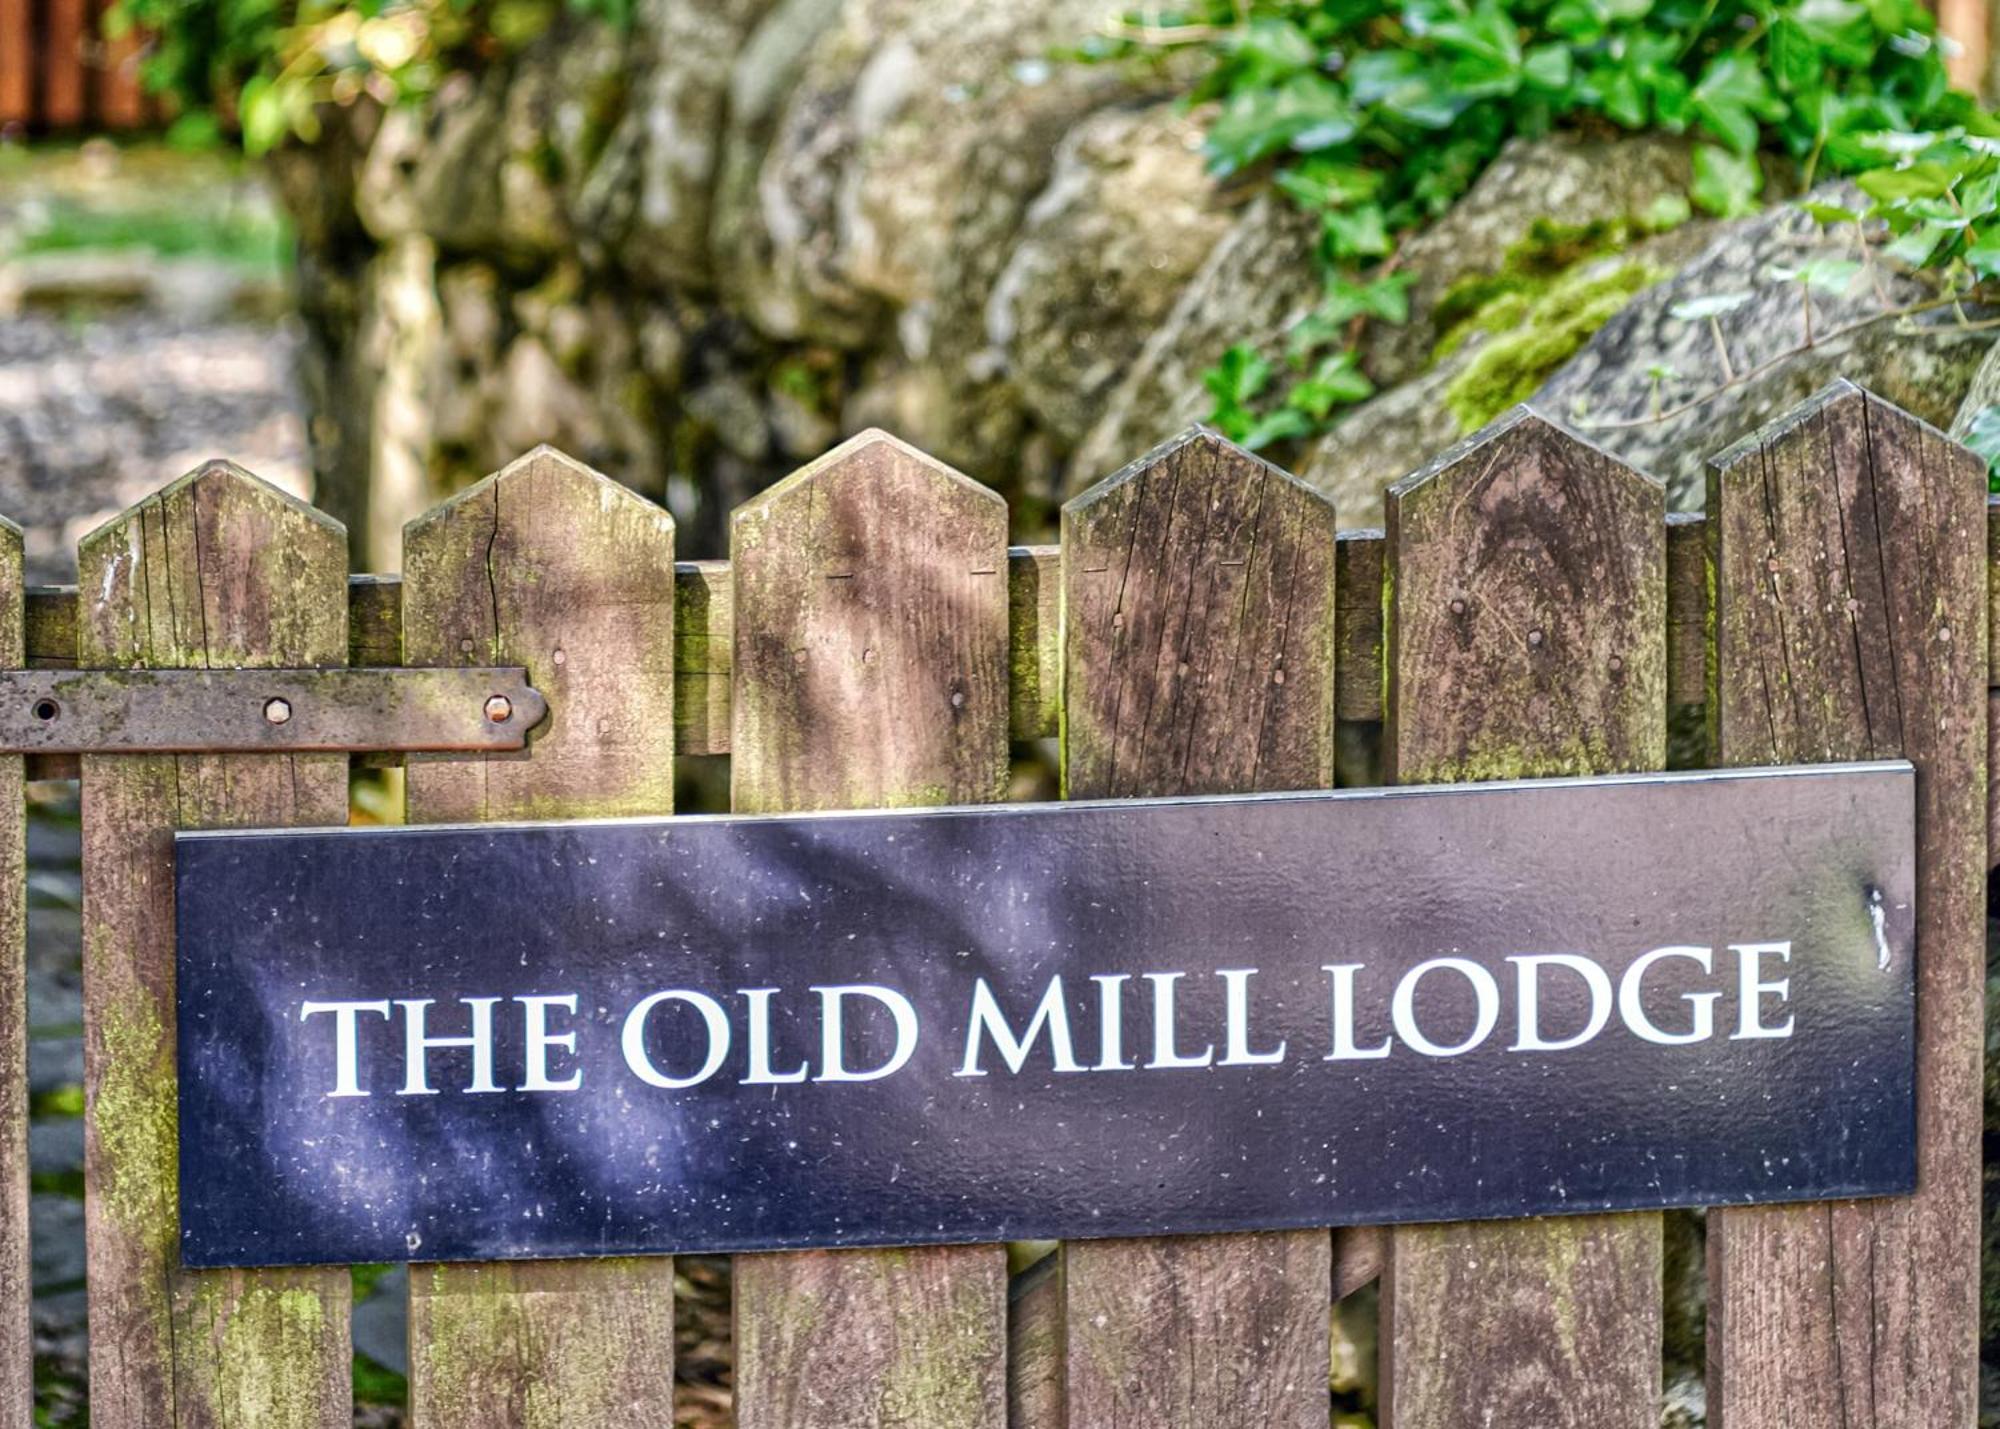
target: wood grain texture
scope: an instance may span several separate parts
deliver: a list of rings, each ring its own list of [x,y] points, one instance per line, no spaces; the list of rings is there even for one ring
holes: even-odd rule
[[[102,38],[99,62],[95,68],[95,120],[106,129],[134,129],[143,126],[149,119],[149,104],[140,78],[140,65],[146,51],[146,37],[135,29],[129,29],[119,36]]]
[[[1010,672],[1012,737],[1025,740],[1055,736],[1060,728],[1061,676],[1061,568],[1059,548],[1051,545],[1010,549]]]
[[[346,760],[340,755],[209,755],[123,757],[89,754],[82,760],[87,1235],[92,1423],[102,1429],[200,1429],[247,1424],[331,1428],[350,1424],[349,1277],[344,1269],[195,1272],[179,1268],[174,1048],[173,829],[342,824],[347,816]],[[79,655],[88,667],[134,668],[340,665],[347,655],[345,535],[336,523],[235,467],[212,462],[87,535],[79,547],[80,580],[88,595],[79,630]]]
[[[1476,439],[1390,489],[1387,499],[1389,708],[1385,760],[1398,783],[1652,770],[1665,763],[1665,537],[1663,488],[1538,416],[1519,408]],[[1610,1429],[1655,1429],[1661,1384],[1662,1242],[1658,1215],[1628,1215],[1394,1228],[1382,1285],[1382,1382],[1384,1429],[1542,1429],[1554,1425]]]
[[[1064,1378],[1065,1355],[1063,1257],[1052,1252],[1013,1277],[1009,1292],[1008,1316],[1007,1429],[1066,1429]]]
[[[90,0],[42,0],[41,98],[40,120],[50,128],[73,129],[83,124],[88,116],[88,96],[86,82],[85,47],[89,30]]]
[[[28,1103],[26,976],[26,894],[24,762],[20,756],[0,756],[0,1425],[28,1425],[32,1420],[33,1378],[30,1302]],[[0,668],[19,668],[25,665],[23,535],[19,527],[0,519]]]
[[[1918,1193],[1909,1199],[1717,1211],[1710,1215],[1709,1419],[1719,1429],[1878,1429],[1909,1425],[1969,1429],[1976,1419],[1987,728],[1985,484],[1980,461],[1938,432],[1845,382],[1711,462],[1707,495],[1716,605],[1711,739],[1715,763],[1741,765],[1905,756],[1917,766],[1917,1055]]]
[[[0,0],[0,127],[27,124],[34,116],[34,51],[31,0]]]
[[[522,754],[457,759],[413,755],[406,765],[406,807],[410,822],[659,815],[673,809],[674,523],[664,510],[549,448],[538,449],[410,524],[404,534],[403,645],[411,666],[521,664],[552,709]],[[409,1408],[416,1429],[543,1429],[580,1424],[628,1429],[671,1424],[673,1400],[673,1261],[657,1258],[411,1267]]]
[[[892,438],[869,431],[801,470],[735,512],[730,526],[735,600],[732,778],[734,807],[741,812],[908,806],[997,800],[1004,792],[1008,766],[1008,602],[1005,504],[997,495]],[[887,1429],[998,1429],[1005,1424],[1006,1261],[1001,1246],[743,1255],[735,1258],[736,1420],[741,1429]]]
[[[2000,583],[1996,583],[1995,576],[2000,574],[2000,493],[1987,497],[1986,516],[1988,583],[1987,593],[1988,617],[1987,667],[1989,688],[1993,685],[2000,670]]]
[[[1005,793],[1009,704],[1008,589],[1004,505],[997,496],[884,433],[868,431],[740,507],[730,525],[735,598],[732,798],[739,812],[995,801]]]
[[[1069,502],[1062,515],[1064,606],[1064,790],[1077,799],[1330,787],[1333,777],[1336,513],[1322,496],[1207,430],[1196,428]],[[1072,1242],[1061,1246],[1067,1423],[1081,1428],[1325,1426],[1328,1413],[1329,1234],[1311,1230],[1252,1235]]]
[[[1118,797],[1326,787],[1332,785],[1335,635],[1335,544],[1330,504],[1309,488],[1203,428],[1163,445],[1073,500],[1063,508],[1065,791],[1072,797]]]
[[[733,585],[728,561],[679,562],[675,580],[675,748],[681,754],[727,754],[730,747],[730,707],[733,659]]]
[[[1341,720],[1374,721],[1382,717],[1383,540],[1381,530],[1364,529],[1339,532],[1336,556],[1337,612],[1336,713]]]
[[[1706,578],[1706,524],[1703,516],[1670,512],[1666,522],[1666,601],[1667,699],[1670,704],[1700,704],[1706,699],[1706,662],[1709,602]]]

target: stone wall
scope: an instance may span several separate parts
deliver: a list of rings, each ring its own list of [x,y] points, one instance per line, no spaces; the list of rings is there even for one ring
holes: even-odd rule
[[[571,18],[493,68],[452,78],[424,106],[340,111],[320,144],[280,154],[276,169],[298,226],[320,499],[356,532],[358,562],[393,569],[403,520],[539,441],[554,442],[672,507],[687,555],[722,555],[728,509],[853,430],[884,425],[1009,495],[1020,536],[1046,536],[1058,501],[1209,410],[1200,376],[1233,341],[1282,351],[1282,332],[1319,297],[1313,223],[1253,179],[1221,187],[1204,172],[1186,73],[1057,58],[1105,20],[1103,0],[1024,0],[984,7],[953,0],[641,0],[629,31]],[[1812,243],[1790,219],[1688,222],[1688,154],[1678,140],[1565,137],[1515,144],[1440,223],[1406,243],[1398,261],[1413,277],[1414,321],[1367,334],[1364,359],[1384,391],[1315,449],[1276,452],[1335,496],[1347,526],[1379,521],[1379,490],[1507,402],[1529,395],[1696,499],[1700,458],[1838,367],[1933,420],[1947,421],[1991,334],[1903,339],[1890,329],[1792,361],[1797,298],[1768,272]],[[1713,387],[1711,331],[1672,317],[1675,301],[1730,287],[1767,289],[1725,335],[1771,380],[1664,424],[1612,420]]]

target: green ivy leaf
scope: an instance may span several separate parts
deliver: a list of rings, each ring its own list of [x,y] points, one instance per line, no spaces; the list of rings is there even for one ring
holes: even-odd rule
[[[1693,180],[1689,196],[1697,206],[1718,217],[1736,217],[1756,210],[1762,187],[1761,168],[1755,155],[1739,155],[1714,145],[1697,145],[1693,158]]]
[[[1989,493],[2000,493],[2000,405],[1986,405],[1976,412],[1960,441],[1986,462],[1989,479]]]
[[[1204,374],[1204,384],[1219,404],[1242,406],[1259,396],[1268,382],[1272,371],[1271,364],[1251,344],[1235,344],[1225,351],[1217,365]]]
[[[1864,267],[1858,260],[1817,259],[1790,266],[1775,265],[1767,270],[1767,277],[1779,282],[1798,282],[1809,288],[1837,296],[1845,296]]]
[[[1212,172],[1227,175],[1288,148],[1307,150],[1328,148],[1352,138],[1359,129],[1359,119],[1339,84],[1317,74],[1296,75],[1277,89],[1255,89],[1233,96],[1208,131],[1205,148]]]
[[[1749,302],[1755,295],[1750,290],[1701,296],[1670,305],[1669,315],[1678,320],[1690,322],[1704,321],[1727,314]]]
[[[1317,421],[1323,421],[1335,406],[1351,404],[1363,400],[1375,391],[1374,385],[1359,368],[1356,353],[1344,350],[1330,355],[1320,361],[1311,375],[1294,386],[1287,397],[1287,405],[1310,416]]]
[[[1980,280],[1989,280],[2000,276],[2000,233],[1981,239],[1963,252],[1964,262]]]
[[[1918,161],[1899,168],[1876,170],[1860,175],[1856,182],[1863,192],[1881,202],[1906,204],[1914,200],[1939,198],[1951,191],[1954,175],[1942,164],[1926,161]]]
[[[1700,123],[1738,155],[1750,155],[1756,149],[1760,131],[1759,120],[1772,110],[1773,98],[1768,81],[1753,59],[1732,50],[1713,60],[1691,91],[1693,113]]]

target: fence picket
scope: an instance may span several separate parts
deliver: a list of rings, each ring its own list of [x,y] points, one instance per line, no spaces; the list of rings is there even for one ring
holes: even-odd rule
[[[33,1385],[29,1227],[28,1087],[25,940],[25,841],[24,760],[18,756],[0,756],[0,887],[0,1423],[27,1425],[33,1418]],[[19,527],[0,519],[0,668],[25,666],[23,536]]]
[[[1982,463],[1928,426],[1843,382],[1710,463],[1708,494],[1711,578],[1716,600],[1709,709],[1711,754],[1719,765],[1904,756],[1918,767],[1917,1082],[1919,1185],[1915,1198],[1718,1210],[1709,1217],[1709,1424],[1724,1429],[1804,1424],[1839,1429],[1894,1425],[1972,1426],[1977,1414],[1986,755],[1986,524]]]
[[[1483,434],[1390,489],[1387,500],[1389,710],[1384,755],[1390,783],[1411,783],[1647,770],[1665,762],[1666,648],[1664,489],[1531,412],[1519,408]],[[1661,1232],[1657,1214],[1398,1227],[1391,1234],[1383,1291],[1383,1422],[1394,1429],[1540,1429],[1554,1423],[1633,1429],[1657,1427],[1661,1371]],[[1477,1162],[1477,1134],[1510,1135],[1501,1123],[1469,1130],[1467,1156]]]
[[[673,803],[674,657],[674,524],[667,512],[549,448],[540,448],[411,523],[404,534],[404,661],[415,666],[523,664],[552,709],[524,754],[477,757],[412,756],[406,768],[406,808],[412,823],[670,813]],[[673,1261],[668,1257],[411,1266],[411,1413],[414,1426],[499,1428],[573,1424],[629,1429],[671,1424],[673,1408]]]
[[[734,600],[732,800],[742,812],[924,805],[998,800],[1008,776],[1008,562],[1005,505],[997,495],[884,434],[868,431],[737,509],[731,523]],[[735,1262],[737,1424],[743,1429],[924,1425],[926,1429],[1003,1429],[1007,1266],[998,1246],[742,1255]]]
[[[1131,797],[1327,787],[1334,781],[1335,519],[1322,496],[1204,429],[1171,441],[1071,501],[1063,510],[1064,787],[1067,797]],[[1328,1414],[1327,1362],[1331,1237],[1319,1230],[1211,1237],[1074,1242],[1062,1246],[1067,1422],[1075,1425],[1324,1426]]]
[[[41,121],[53,128],[73,128],[82,124],[89,114],[84,51],[89,35],[89,0],[44,0],[43,22]]]
[[[0,128],[29,123],[34,116],[34,90],[35,60],[31,0],[0,0]]]
[[[347,812],[346,760],[339,755],[84,756],[83,762],[85,1068],[87,1096],[86,1183],[92,1423],[104,1429],[250,1424],[323,1429],[350,1425],[349,1277],[344,1269],[191,1272],[179,1268],[174,1038],[173,829],[345,823]],[[347,652],[346,542],[340,525],[235,467],[217,461],[173,483],[85,537],[78,550],[85,602],[78,649],[85,665],[100,668],[255,667],[345,664]]]

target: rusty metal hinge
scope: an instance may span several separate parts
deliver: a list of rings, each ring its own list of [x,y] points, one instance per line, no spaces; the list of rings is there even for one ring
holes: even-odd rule
[[[520,667],[472,668],[362,668],[243,670],[0,670],[0,754],[392,751],[491,752],[519,750],[548,707]]]

